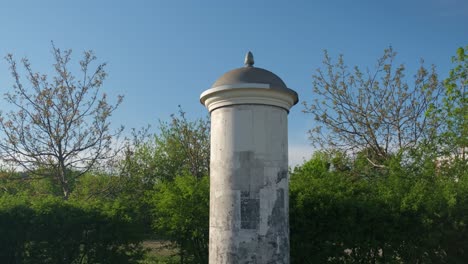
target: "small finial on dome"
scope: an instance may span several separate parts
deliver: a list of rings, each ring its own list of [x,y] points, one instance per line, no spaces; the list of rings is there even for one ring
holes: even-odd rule
[[[246,67],[253,67],[254,61],[253,55],[250,51],[246,54],[244,63]]]

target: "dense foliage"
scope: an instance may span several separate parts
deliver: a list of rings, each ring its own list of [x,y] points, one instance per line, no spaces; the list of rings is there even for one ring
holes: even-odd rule
[[[104,204],[97,202],[83,203],[67,201],[56,197],[46,197],[39,199],[28,199],[22,196],[2,195],[0,199],[0,257],[2,263],[137,263],[144,253],[141,244],[142,229],[133,224],[132,220],[118,203]]]
[[[342,171],[343,160],[331,154],[317,153],[312,159],[292,171],[290,191],[291,255],[294,263],[466,263],[468,256],[468,248],[465,242],[468,237],[467,221],[468,201],[468,172],[457,174],[458,182],[449,177],[444,177],[433,162],[428,162],[403,165],[401,157],[394,157],[387,163],[389,168],[384,171],[374,169],[364,173],[359,167],[354,167],[351,161],[344,161],[349,164]]]
[[[180,250],[181,263],[208,263],[208,241],[209,201],[209,182],[207,176],[199,179],[189,174],[177,176],[173,182],[164,182],[156,187],[155,191],[152,193],[151,200],[153,205],[154,227],[157,233],[176,243]]]

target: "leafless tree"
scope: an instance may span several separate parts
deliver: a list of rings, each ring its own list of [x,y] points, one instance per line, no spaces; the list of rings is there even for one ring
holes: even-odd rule
[[[437,77],[434,66],[429,70],[425,68],[422,62],[420,67],[414,77],[414,83],[408,83],[404,65],[395,65],[394,61],[396,54],[391,47],[384,51],[384,55],[378,59],[376,67],[374,71],[367,70],[364,74],[357,66],[350,70],[344,63],[343,56],[339,56],[338,60],[335,64],[325,50],[322,70],[318,69],[313,76],[313,86],[316,97],[313,103],[304,103],[304,112],[312,114],[316,123],[315,127],[310,130],[310,138],[315,146],[339,149],[356,153],[363,150],[372,151],[371,156],[379,158],[375,160],[369,159],[370,164],[378,167],[383,166],[376,160],[384,160],[391,153],[402,149],[414,147],[417,143],[430,135],[434,124],[427,118],[426,113],[429,108],[439,103],[438,98],[442,87]]]
[[[107,75],[104,62],[92,69],[97,57],[90,51],[85,51],[83,58],[79,63],[82,76],[76,77],[69,71],[72,51],[70,50],[63,51],[55,47],[52,42],[52,51],[54,59],[54,76],[51,78],[33,71],[27,58],[21,60],[27,82],[27,86],[22,79],[16,61],[10,53],[5,58],[10,66],[11,73],[14,79],[15,83],[11,92],[5,94],[5,100],[14,107],[7,113],[0,113],[0,155],[3,161],[24,169],[33,178],[52,177],[62,190],[64,199],[69,197],[71,183],[101,161],[108,159],[113,154],[111,145],[114,138],[122,132],[122,127],[113,132],[110,128],[109,117],[122,101],[123,97],[119,95],[115,104],[109,104],[106,94],[101,91],[103,82]]]

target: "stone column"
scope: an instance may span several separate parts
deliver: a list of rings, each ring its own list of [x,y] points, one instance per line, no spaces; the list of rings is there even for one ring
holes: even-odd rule
[[[288,172],[287,116],[289,110],[297,101],[297,93],[285,87],[278,87],[276,78],[281,79],[272,73],[262,69],[253,67],[253,59],[250,53],[246,60],[247,67],[239,69],[243,77],[230,76],[231,72],[226,73],[214,86],[201,94],[201,101],[211,113],[211,150],[210,173],[210,223],[209,264],[259,263],[289,263]],[[252,62],[248,63],[249,55]]]

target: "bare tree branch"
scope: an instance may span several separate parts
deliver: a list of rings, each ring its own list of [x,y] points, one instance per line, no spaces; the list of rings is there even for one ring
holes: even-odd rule
[[[100,90],[107,75],[104,64],[100,64],[90,73],[90,69],[95,62],[96,58],[92,51],[85,51],[83,59],[79,62],[82,76],[78,81],[68,69],[71,59],[72,50],[61,51],[52,44],[52,51],[55,61],[54,65],[55,74],[49,83],[47,76],[34,73],[27,58],[21,60],[30,89],[22,83],[16,61],[10,53],[5,58],[10,65],[11,73],[15,82],[13,90],[5,95],[5,100],[17,109],[6,113],[0,113],[0,130],[4,136],[0,140],[1,157],[3,161],[11,163],[22,168],[33,176],[40,176],[51,177],[60,183],[65,199],[69,195],[71,181],[87,172],[98,163],[115,155],[112,149],[112,140],[120,135],[123,127],[114,132],[110,131],[109,118],[122,101],[123,97],[119,96],[115,104],[108,103],[107,96]]]
[[[318,70],[313,76],[313,89],[316,96],[313,104],[304,103],[305,109],[302,111],[313,115],[316,125],[309,133],[312,143],[317,147],[359,151],[367,149],[372,151],[375,157],[385,158],[392,153],[401,149],[413,147],[424,138],[429,136],[430,124],[426,119],[426,113],[430,105],[437,105],[442,86],[438,80],[434,66],[428,71],[422,64],[414,78],[414,84],[408,84],[404,65],[395,65],[396,52],[390,47],[384,51],[383,56],[378,59],[374,71],[367,70],[365,74],[356,66],[351,71],[344,63],[343,55],[339,56],[337,62],[333,62],[326,50],[324,53],[323,68]],[[368,160],[372,166],[381,167],[377,160]]]

